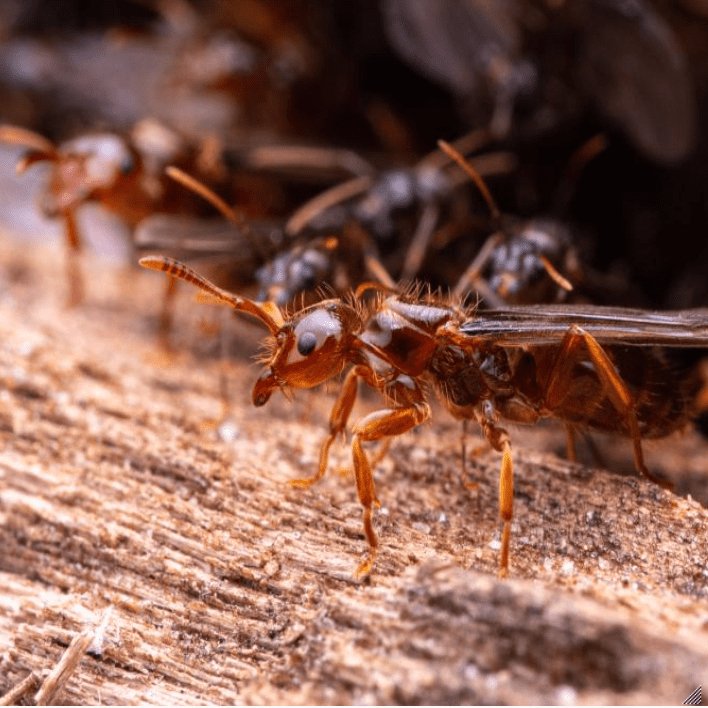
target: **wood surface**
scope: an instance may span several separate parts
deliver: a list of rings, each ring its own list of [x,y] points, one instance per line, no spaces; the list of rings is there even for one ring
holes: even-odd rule
[[[195,304],[185,288],[178,304],[180,322],[172,358],[160,353],[154,336],[163,285],[160,275],[87,260],[87,303],[67,311],[62,253],[58,246],[31,249],[3,240],[0,257],[0,697],[21,703],[415,703],[680,703],[699,683],[708,687],[708,511],[706,441],[692,431],[645,447],[649,467],[674,479],[678,495],[633,476],[628,441],[606,437],[596,442],[612,471],[567,462],[555,454],[564,447],[563,429],[553,425],[513,433],[516,488],[510,579],[496,579],[499,527],[495,502],[499,455],[483,448],[461,470],[460,427],[436,406],[431,423],[395,442],[376,472],[381,508],[375,517],[383,547],[373,574],[365,583],[352,578],[365,547],[346,445],[334,445],[332,473],[306,493],[286,484],[313,471],[336,388],[297,393],[291,402],[278,395],[261,410],[249,405],[260,329],[230,320],[234,352],[230,372],[233,405],[229,424],[216,431],[208,422],[220,415],[218,348],[206,325],[217,317],[217,308]],[[376,396],[364,396],[353,415],[376,407]],[[466,442],[470,449],[482,442],[475,430]]]

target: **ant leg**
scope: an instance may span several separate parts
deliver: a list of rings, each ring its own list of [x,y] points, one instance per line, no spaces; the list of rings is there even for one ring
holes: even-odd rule
[[[354,176],[367,175],[374,173],[374,167],[369,162],[354,151],[346,149],[311,147],[283,145],[274,145],[252,148],[244,152],[242,156],[243,164],[258,170],[281,170],[286,171],[294,169],[307,173],[314,170],[316,178],[319,171],[326,179],[332,171],[341,171]]]
[[[327,469],[329,450],[335,438],[344,430],[357,396],[358,378],[360,374],[358,367],[354,367],[347,374],[343,383],[341,391],[331,411],[329,425],[331,431],[321,446],[318,469],[316,473],[310,477],[292,480],[288,483],[293,487],[307,489],[323,477]]]
[[[390,449],[392,441],[392,437],[386,437],[380,444],[376,451],[370,455],[370,464],[373,470],[375,469],[388,453]],[[338,474],[343,478],[351,477],[352,472],[352,468],[344,466],[337,470]]]
[[[366,192],[373,183],[373,178],[367,174],[336,185],[315,196],[297,209],[290,217],[286,223],[284,229],[286,235],[291,238],[298,235],[312,220],[331,207],[354,198]]]
[[[177,287],[178,279],[172,276],[167,276],[165,289],[163,297],[162,309],[160,315],[158,329],[158,339],[163,349],[168,350],[170,349],[169,337],[172,329],[175,299],[177,292]]]
[[[622,380],[615,366],[599,342],[591,335],[576,325],[572,325],[564,336],[546,384],[546,404],[552,410],[560,403],[568,386],[573,368],[578,363],[578,352],[581,348],[585,349],[595,367],[598,377],[609,399],[617,411],[623,415],[632,440],[635,466],[640,473],[655,483],[665,488],[672,486],[650,473],[644,462],[639,425],[631,395],[627,387]]]
[[[489,301],[492,306],[501,306],[503,302],[488,286],[485,288],[486,283],[481,279],[481,274],[491,258],[493,252],[503,241],[505,237],[502,232],[496,232],[488,237],[473,260],[462,275],[453,289],[453,295],[461,297],[472,288],[485,290],[481,294]]]
[[[380,463],[387,454],[391,446],[392,441],[392,437],[386,437],[382,442],[379,447],[374,454],[371,455],[370,463],[373,469]]]
[[[378,256],[372,252],[366,252],[364,258],[367,271],[379,283],[385,287],[390,289],[396,292],[397,288],[396,283],[388,272]]]
[[[566,424],[566,456],[568,460],[572,462],[576,462],[577,458],[576,452],[575,429],[571,424]]]
[[[513,516],[513,466],[510,443],[508,439],[503,442],[502,459],[499,480],[499,515],[503,522],[502,537],[502,545],[500,554],[499,577],[507,577],[509,565],[509,554],[511,530],[511,523]]]
[[[216,431],[217,435],[222,439],[230,438],[231,433],[228,427],[223,427],[229,422],[232,411],[230,389],[230,376],[228,352],[229,350],[230,334],[228,318],[231,312],[223,308],[220,312],[219,322],[216,326],[216,335],[219,340],[219,354],[218,369],[220,412],[215,418],[206,419],[202,423],[202,427],[206,430]],[[165,340],[164,345],[165,353],[169,355],[171,351],[169,341]],[[178,283],[177,279],[169,278],[174,282],[173,293]],[[171,284],[168,280],[168,292]]]
[[[461,443],[461,468],[463,480],[466,476],[467,458],[467,448],[466,441],[467,443],[468,424],[466,418],[462,420]]]
[[[585,443],[591,455],[595,465],[601,468],[607,468],[608,464],[597,445],[589,433],[585,433],[584,436]]]
[[[353,430],[352,451],[358,496],[363,509],[363,522],[365,535],[369,546],[367,558],[358,565],[355,575],[360,578],[367,576],[371,571],[377,555],[378,539],[373,526],[373,505],[381,506],[376,496],[371,464],[362,446],[362,442],[378,440],[383,437],[401,435],[430,418],[430,406],[422,401],[403,408],[374,411],[357,422]]]
[[[439,215],[439,208],[434,204],[427,204],[424,208],[405,257],[401,273],[401,281],[410,281],[416,276],[427,254],[428,249]]]
[[[511,523],[513,516],[513,496],[514,492],[513,475],[513,463],[508,433],[505,429],[497,427],[494,421],[495,413],[493,407],[487,401],[476,415],[487,440],[494,449],[502,453],[502,458],[499,477],[499,515],[503,525],[498,575],[502,578],[507,577],[509,566],[511,527]]]
[[[228,420],[231,412],[230,381],[230,373],[228,365],[228,356],[230,339],[229,318],[231,313],[227,310],[223,309],[220,314],[220,319],[218,335],[219,339],[219,391],[221,403],[221,415],[216,424],[220,426]],[[174,278],[175,290],[178,281]]]
[[[78,304],[83,300],[84,294],[84,289],[83,276],[80,265],[79,258],[81,247],[81,241],[75,214],[72,208],[63,212],[66,242],[67,246],[66,259],[69,292],[67,300],[67,306],[72,307]]]

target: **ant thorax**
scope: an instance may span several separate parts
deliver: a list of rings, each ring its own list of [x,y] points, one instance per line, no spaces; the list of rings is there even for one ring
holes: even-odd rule
[[[423,375],[437,346],[436,332],[439,327],[458,318],[456,311],[449,307],[433,304],[423,304],[409,303],[396,297],[388,297],[367,321],[364,331],[359,338],[368,351],[368,363],[374,371],[380,372],[383,362],[403,373],[413,377]]]

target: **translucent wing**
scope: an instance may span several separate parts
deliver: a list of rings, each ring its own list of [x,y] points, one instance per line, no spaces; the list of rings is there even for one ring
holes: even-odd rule
[[[579,82],[592,96],[598,108],[609,118],[620,125],[637,147],[655,160],[673,162],[686,156],[695,144],[696,132],[696,100],[688,61],[669,27],[646,1],[619,2],[612,0],[582,0],[571,5],[579,28]]]
[[[486,79],[485,74],[493,59],[511,62],[518,51],[520,39],[514,12],[516,3],[509,0],[437,0],[385,0],[382,6],[385,31],[396,52],[405,60],[426,75],[460,95],[474,96]]]
[[[202,219],[180,215],[156,214],[145,219],[138,225],[134,237],[136,247],[140,249],[161,250],[169,252],[180,252],[194,256],[228,254],[241,259],[249,256],[253,258],[266,254],[272,254],[280,245],[283,238],[281,229],[275,224],[249,222],[247,227],[227,221],[223,218],[211,219]],[[254,254],[254,239],[263,248]]]
[[[502,346],[547,345],[556,345],[571,326],[576,325],[590,334],[601,343],[640,346],[656,346],[700,348],[708,347],[708,308],[671,311],[656,311],[583,305],[540,305],[511,307],[498,310],[480,311],[462,325],[460,331],[464,334]]]

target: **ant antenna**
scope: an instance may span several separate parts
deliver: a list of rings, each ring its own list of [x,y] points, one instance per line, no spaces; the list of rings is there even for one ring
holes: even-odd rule
[[[463,170],[471,179],[481,194],[489,209],[494,224],[495,230],[499,229],[501,218],[501,213],[486,184],[479,173],[463,155],[451,145],[443,140],[438,140],[438,147]]]
[[[265,255],[263,246],[254,236],[246,220],[231,207],[218,195],[202,182],[175,166],[169,166],[165,168],[166,174],[175,181],[200,196],[215,207],[226,219],[239,227],[255,251],[262,256]]]
[[[562,213],[567,210],[575,193],[582,174],[587,166],[591,162],[608,148],[609,144],[607,136],[603,133],[598,133],[586,141],[572,153],[566,166],[556,200],[556,211]]]
[[[25,147],[32,150],[44,153],[55,155],[57,151],[54,143],[38,133],[22,127],[9,124],[2,124],[0,127],[0,142],[4,142]]]
[[[197,194],[214,206],[225,218],[234,223],[241,224],[243,219],[238,216],[234,209],[229,206],[224,200],[202,182],[175,166],[168,166],[165,170],[166,174],[178,183]]]
[[[0,127],[0,142],[16,145],[27,148],[29,152],[25,153],[18,161],[16,165],[16,174],[22,174],[31,166],[37,162],[48,160],[59,160],[59,153],[57,148],[50,140],[35,132],[25,128],[3,123]]]
[[[147,256],[139,259],[139,265],[146,268],[164,272],[174,278],[178,278],[194,285],[211,296],[216,300],[227,305],[238,311],[242,311],[255,317],[263,322],[272,334],[276,334],[283,324],[283,317],[275,303],[268,302],[258,303],[249,299],[236,295],[220,288],[209,281],[184,264],[174,259],[163,256]]]

